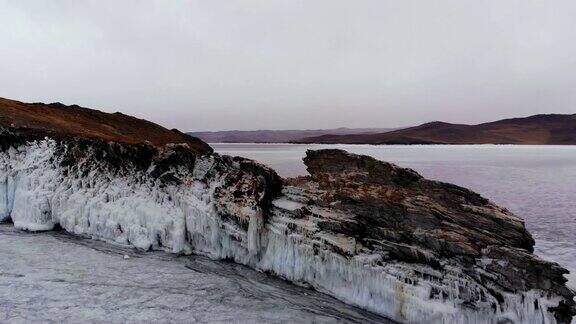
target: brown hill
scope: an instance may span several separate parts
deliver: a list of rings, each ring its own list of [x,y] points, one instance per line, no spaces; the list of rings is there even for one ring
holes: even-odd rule
[[[13,128],[19,131],[41,136],[48,135],[54,137],[83,137],[132,144],[142,143],[148,141],[157,146],[161,146],[170,143],[185,143],[198,153],[205,153],[212,152],[212,147],[200,140],[176,130],[170,130],[148,121],[123,114],[118,112],[114,113],[107,113],[74,105],[69,106],[59,103],[46,104],[42,103],[24,103],[0,97],[0,126]]]
[[[334,135],[367,134],[382,133],[396,129],[378,128],[336,128],[333,129],[299,130],[259,130],[247,131],[235,130],[225,131],[203,132],[189,132],[188,134],[199,138],[209,143],[287,143],[293,141],[297,141],[309,137],[315,137],[329,134]]]
[[[433,122],[414,127],[384,133],[374,134],[348,135],[341,136],[335,135],[329,135],[307,138],[294,142],[301,143],[344,144],[541,144],[576,145],[576,115],[550,114],[546,115],[536,115],[528,117],[508,119],[475,125],[455,124],[440,122]]]

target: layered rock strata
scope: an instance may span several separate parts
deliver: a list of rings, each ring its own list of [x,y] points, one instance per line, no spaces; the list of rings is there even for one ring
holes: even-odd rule
[[[352,155],[340,150],[309,151],[305,160],[310,177],[283,180],[272,170],[253,161],[210,153],[200,154],[184,143],[155,146],[148,143],[126,144],[83,138],[41,138],[36,134],[5,128],[0,135],[0,220],[13,222],[14,226],[23,230],[43,231],[61,227],[68,232],[147,250],[152,249],[184,254],[195,253],[237,262],[325,292],[342,300],[401,322],[523,322],[536,323],[569,322],[574,313],[574,294],[566,287],[565,270],[556,264],[541,260],[532,253],[534,242],[520,218],[467,189],[422,178],[417,172],[363,156]]]

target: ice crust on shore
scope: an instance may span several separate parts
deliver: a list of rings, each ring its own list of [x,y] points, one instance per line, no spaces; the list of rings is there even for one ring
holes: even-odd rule
[[[238,165],[230,164],[211,177],[205,177],[218,165],[217,156],[198,157],[192,170],[173,170],[182,181],[177,184],[165,184],[148,174],[151,170],[115,173],[107,172],[103,162],[87,158],[74,167],[63,167],[58,145],[66,145],[46,138],[0,152],[0,220],[11,219],[16,228],[32,231],[52,230],[57,224],[70,233],[131,246],[145,250],[151,249],[183,254],[196,253],[219,259],[229,259],[262,271],[270,272],[292,281],[310,286],[345,301],[401,322],[466,323],[497,323],[501,321],[520,323],[554,323],[556,319],[548,309],[558,306],[559,298],[538,290],[512,294],[497,287],[486,287],[461,271],[456,264],[444,264],[442,271],[425,265],[382,261],[380,256],[370,251],[345,253],[354,249],[354,241],[318,229],[316,218],[303,219],[293,214],[300,205],[297,191],[292,190],[275,200],[270,215],[265,216],[257,203],[233,200],[233,193],[227,193],[226,173],[239,169]],[[498,291],[504,300],[497,300],[489,290]],[[319,209],[318,214],[331,212]],[[482,272],[482,265],[478,263],[478,271]]]

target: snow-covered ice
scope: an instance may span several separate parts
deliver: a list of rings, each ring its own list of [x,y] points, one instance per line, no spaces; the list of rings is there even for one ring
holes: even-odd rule
[[[319,323],[347,322],[356,323],[384,323],[385,319],[345,304],[326,295],[302,288],[234,263],[215,261],[199,256],[181,256],[160,252],[143,253],[130,248],[73,236],[60,232],[27,233],[16,230],[9,224],[0,224],[0,323],[90,322],[113,322],[120,323],[151,322],[158,323],[175,322],[184,323],[231,322],[274,323],[284,322]]]

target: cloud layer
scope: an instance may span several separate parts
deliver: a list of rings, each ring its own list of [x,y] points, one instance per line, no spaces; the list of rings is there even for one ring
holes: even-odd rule
[[[575,113],[576,107],[576,2],[569,0],[487,0],[477,1],[443,0],[434,1],[390,0],[300,0],[66,1],[0,0],[0,96],[29,101],[76,103],[109,111],[121,111],[185,130],[258,129],[353,127],[389,127],[410,125],[432,120],[473,123],[538,113]]]

